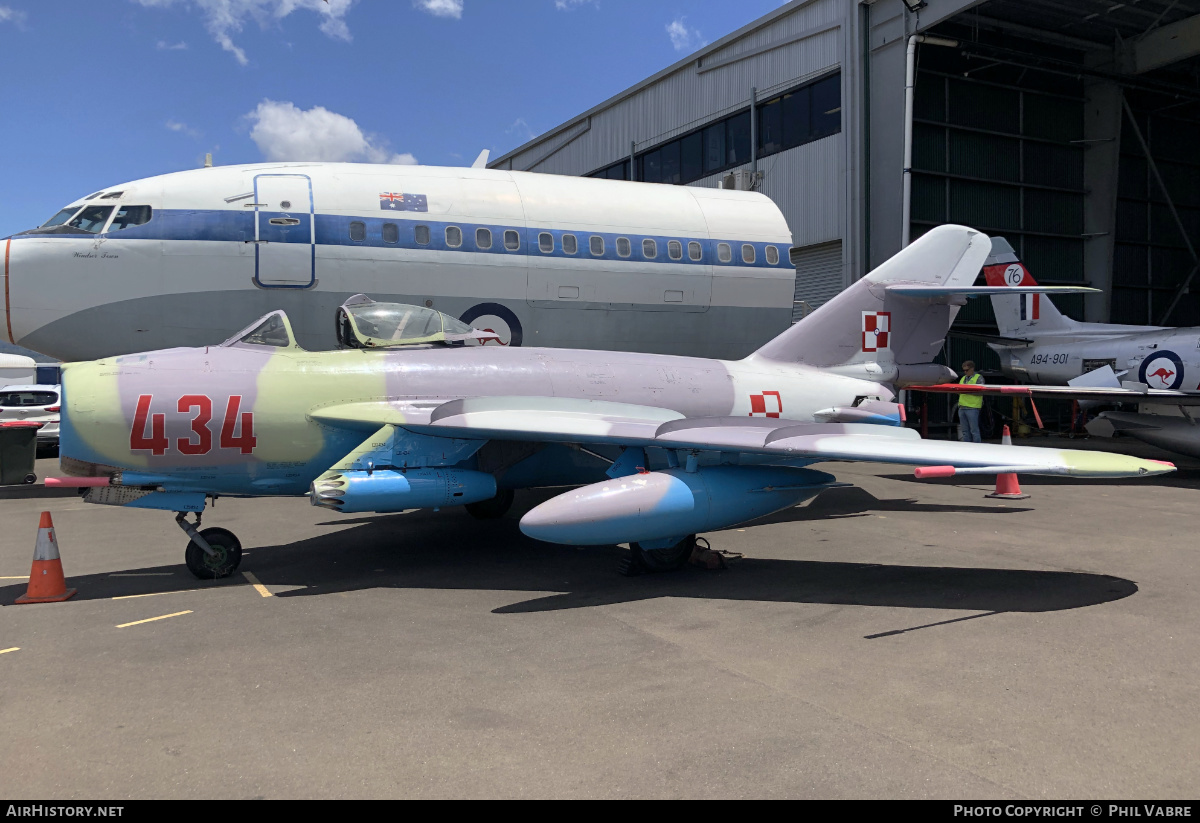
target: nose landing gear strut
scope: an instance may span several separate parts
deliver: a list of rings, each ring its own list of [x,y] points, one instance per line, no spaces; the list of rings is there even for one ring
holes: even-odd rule
[[[197,531],[201,521],[201,513],[197,511],[195,524],[190,523],[186,518],[186,512],[178,512],[175,519],[177,524],[189,537],[190,541],[185,551],[185,563],[193,575],[200,579],[217,579],[226,577],[234,573],[240,564],[242,553],[241,544],[233,533],[223,528],[213,527]]]

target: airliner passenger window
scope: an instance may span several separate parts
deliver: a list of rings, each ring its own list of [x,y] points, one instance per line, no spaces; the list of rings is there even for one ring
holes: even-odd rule
[[[644,239],[642,244],[643,256],[648,259],[654,259],[657,255],[656,241],[652,239]]]
[[[668,254],[671,260],[680,260],[682,257],[682,245],[680,241],[672,240],[668,244]]]
[[[539,234],[539,248],[542,253],[552,253],[554,249],[554,243],[553,236],[547,232],[543,232]]]
[[[742,249],[742,258],[745,263],[750,264],[754,263],[756,258],[755,247],[751,244],[743,244]]]
[[[61,210],[39,227],[46,228],[57,226],[63,224],[75,214],[79,210],[80,206],[72,206]]]
[[[718,243],[718,258],[720,262],[725,263],[731,262],[732,257],[731,252],[731,246],[727,243]]]
[[[460,228],[455,226],[447,226],[445,230],[445,240],[448,247],[457,248],[462,245],[462,233]]]
[[[152,211],[151,206],[139,205],[126,205],[118,208],[116,215],[109,227],[108,232],[124,230],[129,227],[146,224],[151,219]]]
[[[349,226],[349,235],[351,240],[355,242],[361,242],[365,241],[366,235],[366,230],[365,223],[360,221],[352,221]]]
[[[103,227],[113,210],[113,206],[90,206],[85,208],[73,219],[66,225],[91,233],[98,233]]]
[[[766,260],[769,265],[776,265],[779,261],[779,255],[777,247],[772,245],[768,245],[765,250]]]
[[[419,245],[428,245],[431,239],[429,226],[425,225],[417,225],[415,228],[415,242]]]
[[[618,237],[616,241],[616,246],[617,252],[620,257],[629,257],[631,254],[631,245],[629,239],[624,237]]]
[[[394,223],[384,223],[382,229],[382,238],[385,243],[392,244],[397,244],[399,237],[398,226]]]
[[[605,249],[604,239],[600,236],[594,235],[590,237],[590,250],[592,255],[597,256],[603,256]]]
[[[492,244],[492,235],[490,230],[486,228],[478,228],[476,231],[476,245],[478,249],[483,250],[491,249]]]
[[[702,247],[700,243],[695,241],[692,241],[688,243],[689,258],[694,261],[700,261],[702,258]]]
[[[576,237],[572,234],[564,234],[562,237],[562,245],[564,253],[572,255],[576,254],[578,250]]]
[[[514,230],[506,230],[504,233],[504,244],[506,249],[511,250],[518,250],[520,245],[518,232]]]

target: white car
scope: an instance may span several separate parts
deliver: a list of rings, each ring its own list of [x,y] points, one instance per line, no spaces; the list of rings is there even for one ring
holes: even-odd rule
[[[61,385],[10,385],[0,388],[0,421],[25,420],[44,424],[37,430],[38,445],[57,445],[59,440],[60,406]]]

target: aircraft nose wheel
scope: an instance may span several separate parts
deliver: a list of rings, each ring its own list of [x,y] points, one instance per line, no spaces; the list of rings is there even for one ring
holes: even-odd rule
[[[240,564],[242,553],[241,544],[233,533],[225,529],[213,527],[204,529],[198,533],[208,544],[214,553],[209,556],[194,539],[188,545],[185,551],[185,562],[190,572],[199,579],[217,579],[226,577],[234,573]]]
[[[217,579],[226,577],[234,573],[240,564],[242,553],[241,543],[232,532],[222,528],[213,527],[197,531],[202,515],[197,512],[195,524],[189,523],[183,511],[176,514],[176,523],[191,539],[185,551],[185,563],[190,572],[199,579]]]
[[[622,561],[618,571],[625,576],[632,576],[645,572],[663,572],[676,570],[683,567],[692,555],[696,542],[696,535],[689,535],[672,546],[655,549],[646,549],[636,542],[631,542],[629,555]]]

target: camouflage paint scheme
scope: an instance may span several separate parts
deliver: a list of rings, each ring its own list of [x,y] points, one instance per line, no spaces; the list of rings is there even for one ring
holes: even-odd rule
[[[89,491],[89,500],[183,511],[202,510],[205,495],[300,495],[316,482],[329,489],[352,480],[363,487],[419,478],[424,470],[495,476],[508,487],[600,482],[549,501],[526,515],[528,534],[582,543],[673,537],[737,522],[792,504],[832,483],[832,477],[798,467],[822,460],[865,460],[1083,476],[1141,476],[1171,471],[1169,464],[1090,452],[924,440],[903,426],[891,389],[873,376],[893,380],[907,368],[942,368],[918,361],[945,332],[953,314],[950,298],[968,291],[991,245],[985,234],[950,225],[933,231],[746,360],[729,361],[618,352],[524,348],[459,347],[307,352],[295,346],[265,346],[232,339],[219,346],[159,351],[70,365],[64,376],[63,468],[73,474],[113,477],[112,487]],[[602,460],[584,461],[564,443],[616,458],[608,472]],[[886,316],[890,337],[864,333],[868,317]],[[647,473],[647,447],[672,467]],[[692,515],[678,518],[680,495],[692,494]],[[499,460],[484,447],[516,449],[513,460]],[[911,298],[914,283],[934,290]],[[652,528],[637,525],[655,516],[661,523]]]

